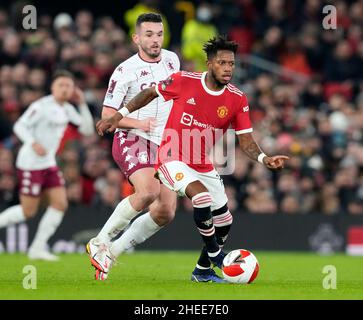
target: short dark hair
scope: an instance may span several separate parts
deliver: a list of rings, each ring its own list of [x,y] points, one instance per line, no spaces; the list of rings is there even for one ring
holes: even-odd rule
[[[149,22],[162,23],[162,17],[160,14],[156,13],[145,13],[140,15],[139,15],[136,22],[136,26],[138,27],[144,22]]]
[[[62,77],[66,77],[72,79],[74,82],[74,75],[70,72],[68,70],[60,69],[54,72],[52,76],[51,82],[53,82],[58,78]]]
[[[219,35],[219,36],[213,38],[204,44],[203,49],[204,50],[206,54],[208,59],[209,59],[215,56],[219,50],[224,50],[231,51],[235,54],[236,53],[238,48],[238,44],[236,42],[227,40],[227,37],[223,35]]]

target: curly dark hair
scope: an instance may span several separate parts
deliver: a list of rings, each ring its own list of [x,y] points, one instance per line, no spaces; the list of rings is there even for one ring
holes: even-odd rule
[[[227,40],[227,37],[223,35],[219,35],[219,36],[213,38],[204,44],[203,49],[206,53],[208,59],[209,59],[215,56],[219,50],[224,50],[231,51],[236,54],[238,48],[238,44],[236,42]]]

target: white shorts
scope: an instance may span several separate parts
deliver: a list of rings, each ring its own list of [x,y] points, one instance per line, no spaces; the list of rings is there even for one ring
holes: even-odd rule
[[[225,205],[228,201],[222,179],[216,170],[204,173],[199,172],[191,168],[183,162],[177,161],[169,161],[158,168],[158,176],[161,182],[168,188],[176,192],[181,196],[185,196],[185,188],[191,183],[199,180],[208,190],[212,198],[211,210],[213,211],[218,209]]]

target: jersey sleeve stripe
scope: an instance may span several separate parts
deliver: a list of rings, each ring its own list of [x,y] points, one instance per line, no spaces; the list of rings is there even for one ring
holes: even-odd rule
[[[241,94],[243,94],[243,92],[237,88],[235,88],[227,86],[228,89],[232,92],[237,92]]]
[[[186,77],[194,79],[198,79],[199,81],[201,78],[202,77],[188,75],[184,75],[181,77]]]
[[[166,101],[164,97],[160,92],[157,84],[154,88],[155,88],[155,90],[159,97],[163,99],[163,101]]]
[[[181,74],[181,76],[190,76],[199,77],[201,78],[203,74],[204,73],[198,72],[192,72],[182,71]]]
[[[181,76],[183,77],[187,77],[197,79],[201,79],[202,77],[202,73],[186,72],[181,72]]]
[[[235,131],[236,135],[242,134],[249,133],[253,132],[253,128],[247,128],[249,129],[238,130],[240,131]]]
[[[240,90],[236,89],[238,90],[232,89],[231,88],[227,86],[228,91],[230,91],[232,93],[237,94],[237,95],[242,97],[243,95],[243,94]]]

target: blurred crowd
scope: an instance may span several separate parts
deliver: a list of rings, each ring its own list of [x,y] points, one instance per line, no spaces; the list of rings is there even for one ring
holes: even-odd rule
[[[326,3],[321,0],[294,1],[278,0],[254,1],[250,0],[176,1],[167,4],[154,0],[145,0],[133,5],[124,13],[122,23],[109,16],[104,16],[83,9],[73,14],[61,13],[54,16],[43,14],[37,16],[37,30],[24,30],[20,22],[22,18],[21,6],[14,1],[11,8],[0,8],[0,209],[18,202],[14,161],[20,144],[12,132],[13,123],[33,101],[49,93],[48,89],[51,72],[58,68],[66,68],[75,74],[77,84],[83,91],[95,119],[99,118],[110,75],[118,64],[136,52],[129,36],[138,13],[156,11],[163,13],[166,28],[166,47],[180,55],[183,70],[205,70],[202,43],[217,33],[224,33],[240,44],[233,83],[246,93],[249,100],[255,138],[267,154],[287,154],[292,158],[282,172],[272,172],[249,160],[236,147],[236,163],[234,173],[224,178],[230,208],[233,212],[260,214],[363,214],[363,1],[327,1],[336,8],[337,26],[333,29],[324,29],[322,22],[327,14],[322,12]],[[111,157],[112,137],[82,137],[70,126],[66,132],[57,157],[64,173],[69,201],[74,206],[81,204],[102,208],[112,208],[124,197],[132,192],[132,188],[120,173]],[[191,209],[189,201],[181,198],[179,208]]]

